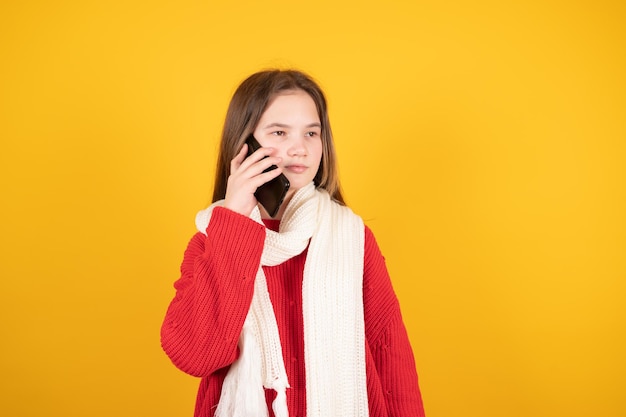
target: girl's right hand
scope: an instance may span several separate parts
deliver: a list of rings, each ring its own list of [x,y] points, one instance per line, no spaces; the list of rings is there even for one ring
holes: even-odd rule
[[[248,217],[257,204],[254,194],[258,187],[276,177],[283,171],[279,168],[266,172],[262,172],[272,165],[279,165],[283,158],[270,156],[274,149],[272,148],[260,148],[247,158],[246,157],[248,146],[246,143],[240,151],[231,162],[230,176],[228,177],[225,198],[224,207]]]

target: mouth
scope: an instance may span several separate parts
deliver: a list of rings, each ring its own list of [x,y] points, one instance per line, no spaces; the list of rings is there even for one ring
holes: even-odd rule
[[[307,166],[303,165],[293,164],[295,165],[289,165],[284,168],[286,170],[289,172],[296,173],[301,173],[305,172],[308,168]]]

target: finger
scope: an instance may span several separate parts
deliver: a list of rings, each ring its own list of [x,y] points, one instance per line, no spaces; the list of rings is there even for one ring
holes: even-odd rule
[[[257,162],[267,157],[271,157],[272,153],[274,153],[274,148],[268,147],[266,148],[259,148],[248,157],[245,160],[250,161],[250,165]]]
[[[244,145],[237,155],[231,160],[231,173],[241,166],[242,162],[245,160],[247,151],[248,145],[244,143]]]
[[[238,167],[241,172],[250,172],[250,176],[256,175],[273,165],[277,165],[282,162],[282,158],[277,156],[271,156],[271,153],[275,150],[272,148],[261,148],[245,159]]]
[[[233,159],[234,161],[238,161],[238,162],[240,165],[242,161],[246,159],[247,152],[248,148],[248,146],[245,142],[242,148],[237,155]]]
[[[250,168],[259,173],[273,166],[277,166],[282,162],[282,158],[280,157],[266,157],[254,163],[250,166]]]
[[[282,172],[282,168],[279,167],[277,168],[267,172],[262,172],[254,177],[252,179],[255,187],[258,187],[266,183],[279,176]]]

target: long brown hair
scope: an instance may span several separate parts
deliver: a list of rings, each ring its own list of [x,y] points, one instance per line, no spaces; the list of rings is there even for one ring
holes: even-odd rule
[[[323,92],[316,82],[309,76],[301,71],[272,69],[258,72],[250,76],[241,83],[232,97],[226,116],[222,134],[216,170],[212,202],[225,198],[227,181],[230,174],[230,165],[231,161],[241,149],[246,139],[255,129],[263,113],[272,99],[281,92],[292,90],[302,90],[308,94],[315,103],[321,123],[321,134],[323,150],[320,166],[314,180],[315,187],[325,189],[335,201],[345,205],[340,188],[333,138],[328,115],[326,99]]]

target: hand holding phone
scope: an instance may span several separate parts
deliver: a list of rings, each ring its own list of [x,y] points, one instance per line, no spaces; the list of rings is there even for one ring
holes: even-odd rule
[[[289,181],[286,176],[281,173],[278,176],[258,187],[254,194],[257,200],[265,209],[272,218],[276,216],[280,207],[284,200],[290,185]],[[261,146],[252,134],[247,138],[246,142],[248,146],[247,156],[249,156],[261,147]],[[273,165],[262,172],[267,172],[279,168],[275,165]]]

